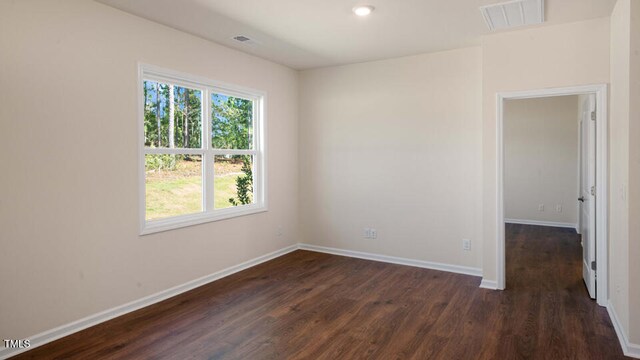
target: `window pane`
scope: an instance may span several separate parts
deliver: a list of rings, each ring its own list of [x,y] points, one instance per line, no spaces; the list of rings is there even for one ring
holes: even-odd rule
[[[253,101],[245,99],[218,94],[211,94],[212,124],[212,147],[215,149],[253,149]]]
[[[181,87],[176,85],[145,80],[143,84],[144,92],[144,140],[146,148],[201,148],[202,120],[202,93],[198,90]]]
[[[253,184],[253,156],[247,155],[216,155],[214,161],[214,207],[217,209],[226,208],[254,203]]]
[[[202,162],[201,155],[177,155],[164,154],[160,155],[145,155],[146,208],[146,220],[150,220],[195,213],[203,211],[202,176]]]

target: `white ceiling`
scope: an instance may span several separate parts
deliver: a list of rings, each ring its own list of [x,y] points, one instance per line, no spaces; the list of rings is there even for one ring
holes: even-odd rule
[[[499,2],[499,0],[179,0],[96,0],[103,3],[133,14],[288,66],[297,69],[304,69],[382,59],[478,45],[481,36],[489,32],[479,10],[479,6]],[[609,16],[616,0],[545,0],[545,20],[544,26]],[[357,4],[371,4],[377,8],[368,18],[358,18],[350,10]],[[237,35],[244,35],[252,39],[252,43],[239,43],[231,38]]]

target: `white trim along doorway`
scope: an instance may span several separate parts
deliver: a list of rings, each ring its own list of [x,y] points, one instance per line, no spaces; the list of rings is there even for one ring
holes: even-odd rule
[[[608,301],[608,166],[608,132],[607,85],[601,84],[561,88],[553,88],[527,91],[503,92],[497,94],[497,134],[496,138],[497,154],[497,184],[496,195],[497,214],[496,259],[497,289],[502,290],[506,288],[505,232],[504,199],[504,139],[503,134],[504,118],[504,100],[524,99],[568,95],[595,95],[596,103],[596,188],[595,192],[596,202],[596,275],[597,279],[596,300],[599,305],[606,306]]]

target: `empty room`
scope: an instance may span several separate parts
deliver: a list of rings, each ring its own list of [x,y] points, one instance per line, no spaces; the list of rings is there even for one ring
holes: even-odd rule
[[[322,0],[0,0],[0,341],[0,359],[640,359],[640,137],[640,0]]]

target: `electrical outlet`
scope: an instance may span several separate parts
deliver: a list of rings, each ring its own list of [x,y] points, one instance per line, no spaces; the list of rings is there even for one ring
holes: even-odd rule
[[[538,211],[543,212],[544,212],[544,204],[539,204],[538,207]]]
[[[363,238],[368,239],[376,239],[377,237],[377,230],[374,228],[363,228]]]
[[[562,211],[562,206],[561,204],[557,204],[556,207],[556,212],[561,213]]]
[[[463,239],[462,242],[462,246],[463,250],[468,251],[470,251],[471,247],[471,241],[468,239]]]
[[[281,237],[283,234],[283,230],[282,226],[278,226],[276,235],[279,237]]]

